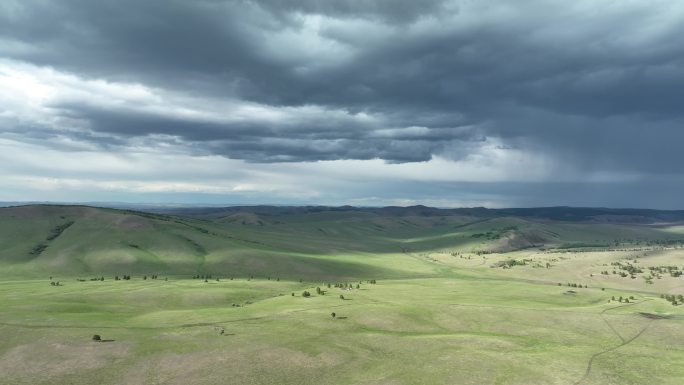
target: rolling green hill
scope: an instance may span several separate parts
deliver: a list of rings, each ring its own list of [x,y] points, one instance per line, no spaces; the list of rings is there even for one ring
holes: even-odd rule
[[[562,215],[558,209],[520,210],[488,210],[482,209],[442,210],[419,206],[406,208],[395,207],[371,209],[311,207],[297,208],[268,206],[214,209],[183,209],[157,213],[79,206],[32,205],[0,208],[0,275],[42,275],[63,274],[78,275],[169,274],[175,275],[216,274],[223,276],[247,276],[296,278],[391,278],[436,276],[440,271],[439,267],[415,257],[414,253],[457,250],[478,253],[503,252],[532,248],[605,248],[628,244],[682,242],[684,235],[661,224],[643,224],[649,219],[676,218],[677,212],[635,216],[634,212],[612,213],[609,221],[598,221],[608,214],[599,210],[590,218],[588,209],[565,209],[570,214]],[[585,221],[571,221],[567,218],[580,218]]]

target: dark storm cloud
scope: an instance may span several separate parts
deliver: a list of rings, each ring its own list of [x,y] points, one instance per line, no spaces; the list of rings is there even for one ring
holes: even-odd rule
[[[0,31],[5,57],[53,67],[86,78],[100,78],[118,82],[135,82],[192,97],[234,99],[276,108],[318,106],[326,110],[368,114],[378,119],[360,122],[351,118],[325,113],[285,122],[255,120],[242,123],[181,119],[125,109],[102,109],[84,105],[59,106],[64,115],[82,121],[95,132],[123,138],[171,135],[191,149],[257,162],[382,158],[392,162],[427,161],[433,154],[459,159],[480,146],[483,137],[500,138],[506,145],[578,165],[581,170],[603,170],[630,173],[678,173],[684,117],[680,101],[684,99],[684,45],[678,42],[684,31],[681,6],[672,2],[627,3],[599,2],[499,1],[191,1],[16,1],[0,6]]]
[[[152,1],[134,1],[96,2],[84,0],[72,0],[62,2],[32,1],[9,3],[0,17],[0,30],[6,39],[18,41],[30,45],[31,49],[17,53],[14,57],[40,64],[53,66],[84,75],[123,81],[148,81],[160,82],[167,75],[193,72],[200,77],[204,74],[211,77],[223,72],[228,76],[233,72],[249,69],[256,71],[269,69],[269,62],[256,60],[251,52],[249,38],[241,32],[239,15],[223,10],[220,5],[208,2]]]
[[[287,19],[292,12],[321,14],[333,17],[350,18],[367,18],[376,19],[391,23],[405,23],[414,21],[421,17],[430,16],[443,11],[445,7],[445,0],[437,0],[407,1],[385,0],[378,0],[372,1],[358,0],[325,1],[315,0],[301,0],[297,1],[281,1],[259,2],[260,6]]]
[[[139,137],[143,135],[154,136],[154,140],[177,144],[184,143],[188,150],[196,154],[218,154],[231,158],[242,159],[252,162],[286,162],[349,159],[370,159],[379,158],[391,162],[413,162],[429,160],[434,153],[443,151],[445,143],[462,142],[473,142],[484,140],[476,135],[471,127],[437,127],[429,130],[424,128],[414,129],[380,130],[371,124],[356,121],[349,119],[327,120],[323,117],[290,122],[262,122],[255,117],[256,121],[232,122],[218,122],[191,120],[144,112],[110,110],[84,105],[71,105],[63,104],[58,106],[64,116],[74,120],[87,122],[91,133],[101,134],[99,138],[79,132],[80,139],[101,141],[107,145],[125,145],[125,138]],[[44,135],[46,130],[40,130],[39,135]]]

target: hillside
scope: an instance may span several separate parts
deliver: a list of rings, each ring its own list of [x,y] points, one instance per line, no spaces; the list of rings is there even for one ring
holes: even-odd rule
[[[313,219],[304,225],[294,217],[291,224],[269,222],[263,229],[244,225],[245,221],[208,220],[130,211],[77,206],[44,206],[14,207],[0,209],[0,262],[3,266],[1,274],[90,274],[94,275],[153,274],[216,274],[242,276],[276,276],[295,279],[303,275],[310,277],[330,277],[401,276],[432,273],[431,269],[402,255],[398,247],[393,248],[394,256],[363,258],[365,251],[386,249],[391,242],[375,239],[360,239],[352,245],[349,239],[356,238],[364,230],[331,220],[324,225]],[[406,259],[401,265],[407,268],[393,269],[385,258]]]
[[[162,210],[147,212],[78,206],[31,205],[0,208],[0,261],[3,274],[90,274],[94,275],[139,274],[219,274],[223,276],[268,276],[288,278],[356,278],[430,276],[437,274],[440,268],[426,261],[412,257],[413,253],[432,251],[485,253],[506,252],[530,248],[602,248],[650,242],[679,243],[684,237],[660,222],[679,220],[682,213],[641,210],[575,209],[570,208],[489,210],[485,209],[438,209],[421,206],[376,208],[280,207],[269,206]]]

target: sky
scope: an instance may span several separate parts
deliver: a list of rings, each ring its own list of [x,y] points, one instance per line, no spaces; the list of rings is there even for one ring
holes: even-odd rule
[[[0,4],[0,201],[115,202],[148,203],[338,205],[375,206],[421,204],[440,207],[495,207],[588,206],[684,209],[684,42],[684,2],[653,0],[587,0],[565,1],[523,0],[290,0],[286,1],[152,0],[3,0]]]

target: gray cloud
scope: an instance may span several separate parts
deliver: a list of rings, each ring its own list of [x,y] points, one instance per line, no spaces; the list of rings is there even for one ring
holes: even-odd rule
[[[178,116],[154,110],[76,99],[61,101],[49,106],[57,117],[79,125],[79,131],[46,119],[50,128],[13,123],[29,137],[43,131],[107,147],[123,148],[138,140],[168,142],[194,154],[211,154],[254,162],[287,162],[379,158],[391,162],[421,162],[437,156],[458,160],[478,152],[487,140],[500,140],[501,146],[543,156],[582,172],[601,171],[633,175],[677,175],[680,171],[684,117],[680,104],[684,97],[684,45],[677,42],[684,31],[684,6],[667,1],[618,3],[586,1],[559,3],[540,0],[523,0],[513,7],[506,1],[273,1],[58,1],[6,1],[0,7],[0,56],[75,75],[85,81],[99,79],[122,84],[140,84],[164,95],[182,95],[184,102],[161,101],[161,106],[194,108],[202,113]],[[245,119],[231,119],[234,111],[220,103],[223,99],[285,112],[286,119],[267,119],[256,113]]]
[[[467,147],[467,143],[482,141],[482,137],[477,135],[477,130],[467,126],[451,127],[410,127],[391,129],[384,129],[373,123],[355,121],[352,117],[328,120],[325,111],[318,111],[312,116],[288,122],[261,122],[258,116],[249,121],[219,122],[177,118],[166,115],[135,111],[108,110],[91,106],[62,104],[57,106],[63,115],[73,120],[85,122],[90,131],[71,134],[82,139],[101,142],[108,146],[113,145],[126,146],[126,138],[153,137],[157,142],[165,141],[176,144],[184,144],[189,152],[202,155],[216,154],[252,162],[293,162],[342,159],[370,159],[379,158],[391,162],[413,162],[429,160],[433,154],[443,152],[446,145]],[[99,138],[87,132],[101,134]],[[53,131],[47,134],[56,135]]]

